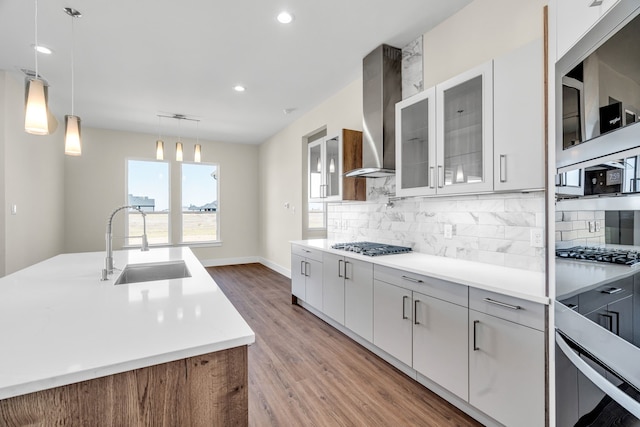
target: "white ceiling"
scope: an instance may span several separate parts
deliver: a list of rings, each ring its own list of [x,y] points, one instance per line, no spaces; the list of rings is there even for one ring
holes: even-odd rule
[[[381,43],[402,47],[469,3],[471,0],[186,0],[178,1],[156,0],[39,0],[38,5],[38,43],[54,49],[53,55],[39,55],[39,72],[49,83],[50,108],[60,121],[71,112],[71,19],[63,10],[64,6],[80,10],[84,17],[75,20],[75,114],[82,118],[83,126],[151,133],[158,132],[158,114],[183,114],[200,120],[199,124],[182,120],[180,136],[227,142],[256,144],[262,142],[353,81],[360,75],[362,58]],[[21,79],[20,68],[34,69],[34,0],[0,0],[0,68],[14,72]],[[178,120],[161,119],[160,128],[164,135],[177,135]],[[284,26],[275,20],[276,13],[286,9],[296,17],[292,24]],[[239,94],[232,89],[237,84],[246,85],[247,91]],[[283,109],[297,108],[292,114],[284,115]]]

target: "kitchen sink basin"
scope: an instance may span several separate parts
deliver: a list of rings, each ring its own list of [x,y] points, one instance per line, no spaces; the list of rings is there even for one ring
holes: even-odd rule
[[[116,285],[162,280],[176,279],[181,278],[192,277],[184,261],[183,260],[153,263],[133,264],[128,264],[114,283]]]

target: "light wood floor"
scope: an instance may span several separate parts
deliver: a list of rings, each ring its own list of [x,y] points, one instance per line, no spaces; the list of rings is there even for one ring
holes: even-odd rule
[[[480,425],[460,411],[301,307],[291,304],[290,280],[258,263],[238,266],[211,267],[207,270],[256,333],[256,342],[249,347],[249,426],[476,426]]]

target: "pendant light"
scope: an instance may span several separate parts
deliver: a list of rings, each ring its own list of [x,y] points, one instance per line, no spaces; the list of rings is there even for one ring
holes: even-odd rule
[[[27,92],[27,97],[25,111],[25,132],[37,135],[49,135],[47,96],[45,92],[45,85],[38,73],[38,51],[34,48],[35,56],[35,77],[28,79]],[[37,30],[38,2],[35,0],[35,46],[38,47],[37,34]]]
[[[335,173],[335,161],[333,157],[330,159],[329,172],[330,173]]]
[[[71,49],[71,115],[65,115],[65,155],[80,156],[81,154],[81,120],[79,116],[74,115],[74,86],[75,82],[74,43],[74,19],[82,17],[82,14],[76,10],[68,7],[63,10],[72,18],[71,23],[72,36]]]
[[[158,115],[158,138],[156,142],[156,159],[159,160],[163,160],[164,158],[164,142],[162,141],[161,134],[161,125],[160,121],[161,117],[162,116]]]
[[[199,120],[195,123],[197,123],[197,140],[194,149],[194,162],[199,163],[201,162],[201,146],[199,143]]]

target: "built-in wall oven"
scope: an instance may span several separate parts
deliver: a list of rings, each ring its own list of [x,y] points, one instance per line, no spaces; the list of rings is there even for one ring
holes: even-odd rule
[[[640,426],[640,349],[580,314],[559,302],[555,302],[556,348],[556,423],[557,427],[574,426],[621,426]]]

